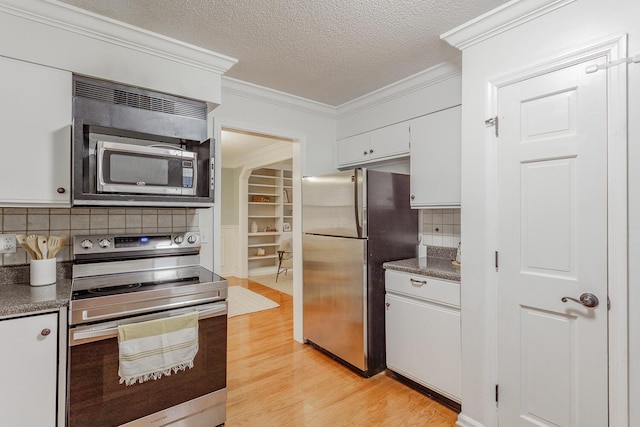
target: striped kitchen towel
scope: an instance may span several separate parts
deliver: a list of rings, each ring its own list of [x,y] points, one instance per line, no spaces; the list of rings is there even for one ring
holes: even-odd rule
[[[119,369],[120,383],[126,383],[127,386],[153,379],[155,380],[167,375],[193,367],[193,361],[198,349],[198,311],[182,315],[132,324],[118,325],[119,363]]]

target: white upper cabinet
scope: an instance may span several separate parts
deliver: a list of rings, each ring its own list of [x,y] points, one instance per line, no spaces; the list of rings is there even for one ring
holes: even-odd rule
[[[339,141],[337,145],[338,149],[338,160],[339,166],[357,164],[367,162],[369,158],[370,132],[347,138]]]
[[[410,146],[410,124],[408,121],[381,128],[371,132],[370,139],[370,147],[369,154],[371,159],[386,158],[393,158],[408,155]]]
[[[338,167],[366,164],[371,162],[375,162],[393,159],[409,155],[410,135],[410,124],[408,121],[385,127],[344,139],[338,142]]]
[[[411,195],[411,207],[416,208],[434,208],[460,206],[461,195],[461,105],[417,118],[411,121],[410,179]]]
[[[3,154],[0,158],[0,179],[1,185],[0,204],[10,206],[38,206],[69,207],[71,203],[71,177],[70,173],[72,108],[72,73],[29,63],[0,57],[0,115],[1,145]]]

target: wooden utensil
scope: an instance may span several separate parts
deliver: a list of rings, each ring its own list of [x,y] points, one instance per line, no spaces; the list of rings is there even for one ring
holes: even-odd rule
[[[25,235],[16,235],[16,239],[17,241],[29,256],[32,259],[37,259],[37,258],[35,253],[27,243],[27,236]]]
[[[47,237],[47,236],[42,235],[38,235],[37,237],[37,241],[38,247],[40,251],[42,259],[46,259],[48,258]]]
[[[62,235],[60,236],[49,236],[47,243],[48,251],[49,258],[54,258],[58,252],[62,249],[66,243],[67,239],[67,235]]]
[[[34,253],[35,257],[32,259],[42,259],[42,255],[38,247],[38,243],[37,240],[38,236],[36,235],[29,235],[26,240],[27,244],[31,249]]]

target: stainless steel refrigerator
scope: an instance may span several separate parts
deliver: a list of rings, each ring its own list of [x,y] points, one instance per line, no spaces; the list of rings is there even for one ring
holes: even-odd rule
[[[410,209],[409,175],[361,169],[356,169],[322,176],[304,177],[302,187],[303,225],[303,332],[306,342],[330,355],[366,377],[376,374],[385,368],[385,342],[384,271],[381,265],[387,261],[414,257],[418,238],[417,211]]]

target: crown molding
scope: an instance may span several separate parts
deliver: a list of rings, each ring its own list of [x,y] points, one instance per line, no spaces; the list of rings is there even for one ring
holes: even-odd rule
[[[222,80],[222,91],[223,95],[227,93],[279,106],[329,118],[336,119],[336,111],[335,107],[283,92],[232,78],[223,75]]]
[[[443,81],[450,78],[461,75],[462,62],[460,56],[450,60],[436,65],[406,78],[398,81],[362,96],[337,107],[337,113],[339,117],[343,118],[381,104],[407,95]]]
[[[573,2],[577,0],[513,0],[497,8],[451,30],[439,36],[451,45],[461,50],[488,39]]]
[[[222,74],[232,67],[238,61],[236,59],[155,33],[98,15],[54,0],[0,0],[0,12],[9,14],[108,43],[134,50],[179,63],[217,73]]]

